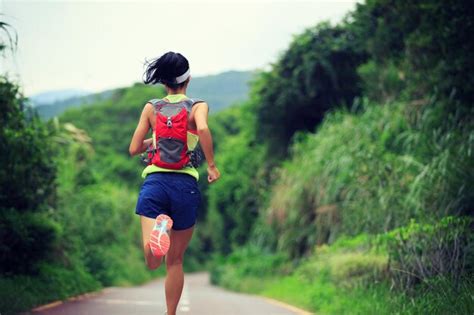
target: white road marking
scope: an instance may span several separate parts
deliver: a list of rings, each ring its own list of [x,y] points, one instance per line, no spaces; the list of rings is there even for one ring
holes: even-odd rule
[[[183,306],[179,307],[179,310],[183,312],[188,312],[190,311],[190,307],[186,306]]]
[[[208,273],[197,273],[186,276],[186,284],[184,285],[182,297],[178,307],[179,313],[186,314],[191,314],[195,312],[199,314],[208,314],[209,308],[215,305],[220,315],[239,314],[279,314],[308,315],[312,313],[272,299],[230,292],[210,285]],[[62,302],[56,302],[37,308],[41,314],[66,314],[66,310],[82,307],[87,310],[87,314],[99,314],[99,310],[107,309],[106,313],[114,314],[114,310],[130,308],[137,314],[156,314],[158,308],[158,314],[162,314],[166,308],[164,294],[161,296],[165,280],[161,279],[135,288],[120,288],[114,287],[105,289],[99,292],[86,294],[74,297]],[[82,305],[70,305],[66,308],[60,305],[73,302]],[[192,297],[194,306],[190,306]]]
[[[191,310],[189,296],[188,287],[185,285],[184,284],[182,295],[179,304],[179,310],[182,312],[188,312]]]
[[[156,305],[161,306],[164,304],[154,301],[147,301],[133,300],[115,299],[111,299],[97,298],[92,300],[92,301],[101,302],[108,304],[119,304],[123,305],[125,304],[138,305],[145,306]]]

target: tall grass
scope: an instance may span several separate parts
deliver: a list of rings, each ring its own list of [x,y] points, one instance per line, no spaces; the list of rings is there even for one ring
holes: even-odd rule
[[[314,244],[332,243],[340,234],[355,235],[363,232],[378,233],[406,224],[413,218],[425,222],[433,222],[449,214],[460,214],[472,206],[472,192],[467,191],[473,177],[472,153],[474,133],[453,126],[447,134],[436,131],[429,132],[412,121],[411,105],[399,102],[379,106],[365,102],[363,113],[355,114],[344,111],[337,111],[330,114],[315,134],[308,134],[297,137],[292,149],[292,158],[284,163],[278,174],[266,215],[275,227],[279,249],[289,252],[292,257],[298,257],[309,251]],[[433,108],[423,109],[424,123],[441,112],[442,107],[432,103]]]

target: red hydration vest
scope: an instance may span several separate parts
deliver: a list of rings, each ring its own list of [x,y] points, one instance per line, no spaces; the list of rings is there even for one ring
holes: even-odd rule
[[[153,99],[149,101],[153,106],[156,119],[155,127],[153,131],[153,142],[147,151],[148,157],[149,165],[153,164],[159,167],[170,169],[182,169],[190,164],[190,153],[187,144],[188,120],[192,107],[203,100],[185,99],[177,103],[171,103],[161,99]]]

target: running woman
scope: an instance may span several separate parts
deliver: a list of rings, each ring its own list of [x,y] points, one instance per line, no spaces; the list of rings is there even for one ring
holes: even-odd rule
[[[208,123],[208,104],[203,101],[190,100],[186,95],[186,90],[191,78],[188,60],[181,53],[169,52],[148,63],[144,76],[144,84],[163,84],[168,95],[160,100],[152,100],[146,103],[131,141],[129,151],[132,156],[151,150],[154,155],[152,161],[144,170],[142,175],[145,179],[140,190],[135,213],[140,216],[145,260],[149,269],[157,269],[165,256],[167,274],[165,282],[165,292],[168,315],[175,315],[184,284],[183,261],[184,254],[192,236],[201,197],[197,182],[199,178],[198,170],[188,162],[182,167],[166,167],[166,162],[178,162],[170,156],[181,148],[163,139],[169,137],[156,137],[155,130],[167,130],[165,126],[172,127],[171,117],[164,116],[165,127],[155,126],[161,123],[156,114],[164,108],[173,111],[173,106],[185,107],[187,114],[187,150],[192,151],[199,141],[207,163],[208,182],[212,183],[219,179],[220,173],[215,164],[212,138]],[[155,137],[144,139],[151,128]]]

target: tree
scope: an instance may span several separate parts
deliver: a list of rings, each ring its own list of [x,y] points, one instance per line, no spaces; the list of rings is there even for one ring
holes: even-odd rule
[[[272,155],[280,158],[286,156],[288,145],[292,137],[297,130],[308,131],[314,131],[315,127],[320,123],[328,110],[341,106],[351,106],[355,97],[360,94],[360,82],[357,72],[357,68],[365,59],[365,54],[358,46],[351,31],[343,26],[332,27],[327,22],[308,29],[300,35],[296,36],[288,49],[270,71],[262,73],[254,85],[253,96],[256,104],[257,122],[257,134],[260,139],[268,143]]]
[[[45,125],[41,123],[35,115],[27,115],[24,104],[25,100],[19,92],[19,87],[1,74],[0,84],[0,204],[0,273],[5,274],[20,272],[32,272],[39,261],[47,256],[57,234],[54,224],[46,216],[44,211],[54,205],[55,199],[55,167],[52,157],[52,148],[49,143],[50,135]],[[7,29],[8,24],[0,21],[0,29],[6,32],[11,44],[13,43]],[[0,52],[4,51],[8,46],[0,37]]]

